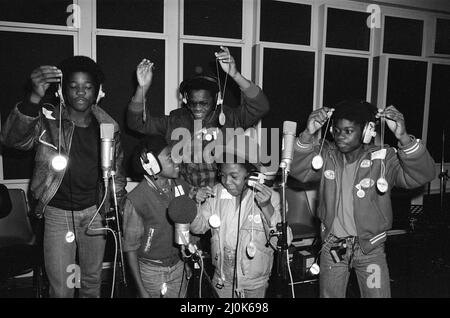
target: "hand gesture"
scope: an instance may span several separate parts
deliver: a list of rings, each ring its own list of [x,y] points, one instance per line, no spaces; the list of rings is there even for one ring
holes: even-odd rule
[[[30,98],[31,102],[39,103],[44,96],[51,83],[60,83],[62,75],[62,71],[57,68],[58,67],[52,66],[41,66],[32,71],[31,76],[30,76],[32,84],[32,90]]]
[[[197,203],[201,203],[205,201],[208,198],[215,195],[211,187],[207,186],[205,187],[199,188],[194,198]]]
[[[154,63],[147,59],[143,59],[139,64],[137,67],[136,74],[139,85],[146,88],[150,87],[152,80],[153,75]]]
[[[229,76],[234,77],[238,72],[237,70],[235,61],[228,48],[223,46],[220,46],[221,50],[220,52],[216,52],[215,55],[221,66],[224,72],[228,73]]]
[[[393,132],[395,136],[398,140],[406,139],[409,140],[409,136],[406,131],[405,122],[403,114],[398,111],[395,107],[391,105],[383,110],[379,109],[378,114],[375,116],[378,118],[384,117],[389,128]]]
[[[309,117],[307,122],[307,126],[305,131],[311,135],[313,135],[326,123],[328,119],[331,115],[334,110],[334,109],[326,107],[323,107],[312,112]]]
[[[259,206],[262,208],[266,206],[271,203],[272,190],[267,186],[256,181],[253,187],[256,189],[255,198]]]

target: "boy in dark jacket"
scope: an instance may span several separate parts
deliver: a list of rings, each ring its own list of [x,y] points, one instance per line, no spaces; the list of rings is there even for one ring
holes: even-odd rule
[[[435,175],[434,161],[420,140],[407,134],[403,115],[392,105],[381,111],[367,102],[345,101],[336,106],[335,110],[326,107],[313,111],[309,117],[306,129],[300,134],[294,147],[294,158],[292,163],[291,176],[303,182],[320,181],[318,215],[322,222],[321,233],[323,244],[320,257],[320,297],[345,297],[350,270],[355,269],[362,297],[390,297],[389,275],[384,248],[386,233],[392,226],[392,210],[390,196],[390,190],[395,186],[411,189],[419,187],[431,181]],[[398,150],[387,145],[375,146],[370,142],[375,133],[375,122],[379,119],[384,120],[398,141]],[[334,143],[324,142],[322,150],[319,142],[313,137],[328,121],[332,115],[331,131]]]
[[[120,142],[119,126],[115,120],[97,105],[101,95],[101,85],[104,79],[103,73],[98,65],[90,58],[83,56],[74,56],[63,61],[58,68],[54,66],[40,66],[31,73],[32,90],[29,96],[14,107],[1,131],[0,140],[7,146],[22,150],[36,149],[35,164],[30,185],[30,190],[36,202],[34,212],[38,218],[44,217],[44,256],[45,266],[50,285],[50,297],[66,298],[74,296],[75,287],[80,288],[79,297],[100,297],[102,266],[106,240],[105,231],[92,231],[87,228],[90,221],[92,229],[102,227],[102,216],[97,210],[105,191],[100,169],[100,125],[106,124],[114,129],[114,138],[116,142],[114,157],[115,164],[112,168],[115,172],[116,195],[119,203],[124,196],[126,181],[122,167],[123,154]],[[47,91],[51,84],[61,84],[60,97],[65,102],[63,107],[43,102]],[[112,200],[106,197],[103,207],[106,211]]]

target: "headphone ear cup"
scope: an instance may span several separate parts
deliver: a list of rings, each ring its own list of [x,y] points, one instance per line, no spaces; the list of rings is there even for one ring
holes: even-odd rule
[[[104,98],[106,95],[102,88],[102,85],[100,85],[96,101],[96,104],[98,104],[102,98]]]
[[[151,152],[145,152],[143,153],[144,159],[141,154],[141,159],[142,165],[144,169],[149,175],[154,176],[161,172],[162,169],[159,161],[157,157]]]
[[[362,141],[364,144],[368,144],[371,142],[372,138],[376,136],[375,125],[375,123],[370,121],[371,122],[367,122],[364,128],[362,135]]]

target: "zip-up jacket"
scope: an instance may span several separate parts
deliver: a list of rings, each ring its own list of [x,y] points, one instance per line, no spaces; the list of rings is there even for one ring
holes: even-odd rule
[[[24,150],[36,149],[35,162],[30,188],[33,198],[37,201],[34,213],[40,219],[43,215],[46,207],[56,193],[63,179],[65,170],[57,171],[51,167],[52,159],[58,154],[59,138],[59,108],[47,103],[38,105],[25,102],[16,104],[5,122],[0,135],[0,141],[9,147]],[[114,125],[115,152],[115,183],[117,200],[120,204],[125,194],[126,178],[122,167],[123,155],[120,139],[119,124],[98,106],[92,105],[92,113],[99,124],[110,123]],[[64,135],[61,141],[61,153],[67,156],[70,152],[72,138],[75,128],[75,123],[68,118],[67,112],[64,108],[61,115],[63,126],[62,131]],[[98,187],[99,202],[103,198],[104,190],[103,182],[99,182]],[[112,191],[108,191],[108,196],[103,207],[107,212],[111,203],[110,198]],[[109,186],[112,190],[112,181]]]
[[[236,197],[232,197],[223,186],[222,184],[217,184],[213,189],[215,196],[207,199],[199,208],[196,217],[191,224],[190,231],[196,234],[202,234],[211,229],[211,252],[212,262],[215,267],[215,272],[220,279],[225,280],[224,273],[226,271],[233,273],[233,268],[224,268],[224,249],[226,238],[230,234],[230,230],[227,230],[227,225],[222,223],[218,228],[211,228],[209,223],[209,218],[214,215],[218,216],[220,220],[224,220],[227,214],[238,213],[241,217],[239,232],[239,246],[236,254],[237,274],[237,289],[254,289],[265,285],[269,279],[273,263],[273,251],[272,247],[265,246],[269,238],[270,230],[275,228],[276,224],[281,221],[280,210],[280,194],[272,190],[271,203],[274,208],[274,212],[270,220],[266,220],[261,211],[254,201],[254,197],[250,190],[244,195],[240,204],[236,202]],[[245,250],[250,242],[254,242],[256,249],[256,253],[254,257],[250,258]]]
[[[420,187],[435,178],[435,165],[434,161],[421,141],[411,135],[411,142],[405,146],[399,145],[398,150],[387,145],[381,150],[380,146],[370,145],[363,145],[364,152],[357,161],[357,166],[352,188],[354,217],[357,234],[362,250],[368,253],[386,240],[386,231],[391,229],[393,219],[390,192],[394,186],[409,189]],[[312,168],[311,163],[314,156],[319,154],[320,144],[304,144],[299,136],[294,146],[294,157],[292,162],[290,175],[302,182],[320,182],[319,189],[319,203],[317,214],[322,223],[321,230],[322,239],[326,238],[331,231],[334,219],[337,213],[339,198],[341,191],[343,164],[343,154],[339,151],[334,143],[325,142],[322,152],[324,163],[322,168],[316,171]],[[384,193],[379,192],[376,184],[381,175],[383,162],[385,167],[385,178],[388,183],[388,191]]]

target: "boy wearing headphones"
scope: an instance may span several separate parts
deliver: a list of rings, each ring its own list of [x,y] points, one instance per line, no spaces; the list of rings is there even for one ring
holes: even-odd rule
[[[187,279],[183,277],[184,265],[180,253],[180,249],[174,242],[174,223],[169,221],[168,214],[169,203],[175,198],[189,193],[189,187],[183,180],[179,179],[179,165],[174,163],[171,157],[171,147],[161,135],[150,135],[143,139],[132,159],[132,164],[136,174],[143,176],[143,180],[127,195],[124,207],[124,250],[127,255],[127,260],[139,297],[144,298],[184,298],[187,286]]]
[[[225,153],[237,156],[237,161],[227,162],[219,165],[220,183],[213,187],[211,196],[198,208],[197,215],[191,224],[191,233],[202,234],[211,229],[211,252],[212,262],[215,267],[214,275],[212,282],[220,298],[264,298],[266,293],[273,263],[274,246],[266,245],[270,238],[270,231],[275,229],[277,223],[281,221],[280,210],[280,194],[261,182],[249,182],[249,178],[252,172],[258,171],[260,166],[257,159],[257,153],[249,153],[249,149],[245,149],[245,154],[234,142],[225,147]]]
[[[97,105],[102,94],[101,88],[104,78],[102,70],[92,59],[84,56],[75,56],[62,61],[59,67],[53,66],[40,66],[31,73],[32,90],[28,98],[17,104],[10,114],[1,132],[1,141],[7,146],[23,150],[36,149],[35,164],[30,186],[36,205],[33,211],[39,219],[44,217],[44,256],[45,266],[50,285],[49,297],[74,297],[74,287],[80,288],[79,297],[100,297],[101,276],[106,238],[104,231],[89,231],[86,226],[96,214],[92,227],[97,228],[102,227],[102,216],[96,212],[105,191],[100,169],[100,124],[112,124],[116,141],[114,157],[115,167],[116,193],[119,203],[125,194],[126,179],[121,168],[123,155],[119,135],[119,126],[115,120]],[[60,85],[60,107],[44,102],[48,97],[49,87],[53,84]],[[81,286],[77,285],[79,271],[81,274]],[[107,211],[111,197],[103,207]],[[80,270],[76,266],[77,253]],[[111,196],[112,190],[107,192]]]
[[[419,187],[431,181],[435,175],[434,162],[422,142],[406,132],[404,117],[393,105],[383,110],[377,110],[376,106],[362,101],[344,101],[337,105],[335,110],[326,107],[313,111],[309,117],[306,129],[300,134],[294,147],[294,155],[290,175],[302,182],[319,181],[319,205],[317,213],[322,223],[321,232],[323,243],[320,256],[320,297],[345,297],[347,285],[351,269],[355,269],[362,297],[390,297],[390,282],[384,247],[388,231],[392,224],[392,210],[390,196],[390,190],[395,186],[411,189]],[[376,120],[382,118],[398,140],[398,149],[384,145],[378,146],[371,144]],[[316,133],[329,122],[331,114],[333,121],[331,130],[333,142],[325,142],[322,147],[315,137]]]
[[[183,107],[172,111],[168,116],[156,117],[150,116],[145,111],[146,121],[143,116],[144,99],[152,83],[153,71],[153,63],[145,59],[138,65],[136,73],[139,85],[131,102],[128,107],[127,120],[128,127],[133,130],[145,134],[159,134],[165,136],[166,140],[170,143],[172,132],[178,128],[186,128],[191,134],[192,138],[197,138],[198,132],[194,132],[194,120],[201,121],[201,127],[206,130],[211,131],[220,127],[225,135],[225,128],[236,128],[241,127],[245,129],[257,123],[269,110],[269,102],[260,88],[244,77],[237,69],[235,61],[228,48],[221,46],[221,51],[217,53],[215,57],[224,71],[231,77],[240,88],[243,94],[243,104],[236,108],[232,108],[225,106],[220,106],[219,89],[217,80],[212,77],[199,75],[181,82],[180,93],[183,98]],[[211,187],[217,183],[216,176],[217,166],[213,163],[183,163],[180,167],[181,176],[193,187]],[[220,123],[221,109],[223,109],[222,118],[226,120]],[[201,138],[212,141],[207,135]],[[210,136],[213,136],[209,131]]]

